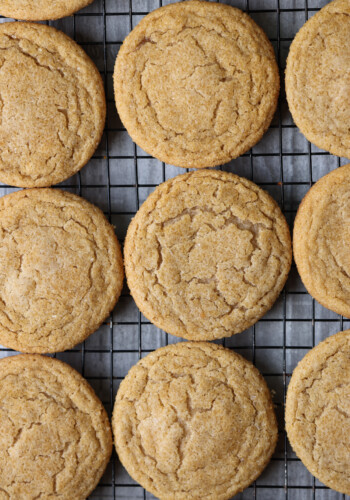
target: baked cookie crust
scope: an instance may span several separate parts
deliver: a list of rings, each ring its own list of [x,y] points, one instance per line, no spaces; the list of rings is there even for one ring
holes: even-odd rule
[[[55,189],[32,189],[13,193],[0,198],[0,344],[24,352],[45,353],[62,351],[71,348],[84,340],[97,329],[113,308],[121,292],[123,281],[123,265],[121,251],[113,228],[99,209],[82,198],[73,194]]]
[[[299,207],[294,225],[293,242],[294,258],[301,278],[308,292],[323,306],[339,314],[350,317],[350,265],[349,250],[350,232],[349,228],[350,208],[349,192],[350,188],[350,163],[333,171],[320,179],[307,193]]]
[[[93,0],[12,0],[0,0],[0,15],[11,18],[29,21],[37,21],[54,20],[69,16],[93,2]]]
[[[310,472],[327,486],[350,496],[350,474],[349,465],[350,429],[350,329],[331,336],[311,350],[299,363],[292,376],[288,389],[286,405],[286,428],[291,445],[298,456]]]
[[[96,487],[108,463],[112,450],[112,434],[107,414],[102,404],[91,387],[82,376],[67,364],[55,359],[38,355],[19,355],[0,359],[0,397],[1,401],[0,416],[2,431],[0,435],[0,499],[60,498],[64,500],[84,500]]]
[[[0,181],[6,184],[21,187],[44,187],[59,183],[77,173],[89,160],[99,144],[105,124],[106,106],[103,84],[100,74],[95,65],[82,49],[69,37],[54,28],[45,25],[19,22],[13,23],[7,22],[0,25]]]
[[[348,42],[350,29],[350,2],[346,0],[335,0],[327,5],[316,14],[301,28],[291,45],[287,61],[286,72],[286,93],[290,111],[296,124],[308,140],[317,146],[328,151],[337,156],[350,158],[350,46]]]
[[[160,500],[227,500],[245,488],[258,477],[269,461],[276,444],[278,432],[273,406],[268,388],[258,370],[249,362],[234,352],[214,344],[189,342],[174,344],[157,350],[141,360],[134,366],[121,384],[116,399],[112,422],[115,444],[120,460],[131,476]]]
[[[141,207],[129,226],[125,242],[124,253],[127,281],[132,295],[141,312],[153,323],[168,333],[191,340],[212,340],[241,332],[251,326],[271,308],[285,284],[291,265],[292,253],[289,229],[283,214],[275,201],[264,191],[252,182],[227,172],[203,170],[178,176],[158,186]]]
[[[134,141],[148,153],[162,161],[181,167],[191,167],[198,168],[214,166],[228,162],[244,153],[259,141],[269,126],[276,109],[279,92],[279,74],[274,52],[270,42],[263,31],[248,15],[233,7],[219,3],[192,0],[165,6],[146,16],[126,38],[117,56],[114,75],[114,87],[117,107],[121,120]]]

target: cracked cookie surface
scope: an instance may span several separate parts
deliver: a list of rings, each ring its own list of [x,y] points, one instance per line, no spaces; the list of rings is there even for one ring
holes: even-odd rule
[[[311,350],[299,363],[292,376],[287,395],[286,408],[286,427],[289,439],[294,450],[310,472],[326,485],[342,493],[350,495],[350,471],[349,467],[350,441],[350,329],[331,336]]]
[[[213,166],[225,163],[249,150],[263,135],[269,126],[276,108],[279,91],[279,75],[273,49],[265,34],[248,15],[230,6],[216,3],[192,0],[166,6],[154,11],[142,20],[125,40],[118,54],[114,74],[114,85],[117,108],[122,121],[134,141],[148,153],[163,161],[177,166],[198,168]]]
[[[301,278],[308,292],[323,306],[339,314],[350,317],[350,258],[349,253],[350,231],[349,227],[350,213],[350,202],[349,198],[350,182],[350,163],[333,171],[322,178],[311,188],[304,198],[298,210],[294,225],[293,240],[294,258]]]
[[[0,15],[7,17],[30,21],[36,21],[53,20],[68,16],[92,3],[93,0],[35,0],[33,3],[33,0],[0,0]]]
[[[131,476],[149,491],[162,500],[182,500],[197,499],[226,500],[242,490],[258,477],[267,464],[274,450],[277,439],[277,425],[269,390],[257,369],[249,362],[234,352],[214,344],[189,342],[171,345],[158,349],[141,360],[131,369],[119,388],[113,413],[112,424],[116,448],[121,461]]]
[[[153,323],[168,333],[192,340],[210,340],[227,336],[243,331],[254,323],[270,309],[284,286],[290,268],[292,255],[289,228],[276,202],[254,183],[227,172],[202,170],[178,176],[158,186],[141,207],[129,227],[125,241],[124,254],[127,279],[132,296],[142,313]]]
[[[4,183],[21,187],[41,187],[48,186],[61,182],[77,172],[87,163],[100,142],[105,122],[106,106],[102,79],[95,65],[80,47],[66,35],[52,27],[39,24],[19,23],[4,23],[0,25],[0,180]]]
[[[286,91],[289,107],[296,124],[307,139],[320,148],[324,149],[338,156],[350,158],[350,46],[348,42],[350,29],[350,2],[346,0],[336,0],[331,2],[305,24],[297,34],[291,46],[287,61],[286,74]]]
[[[10,348],[24,352],[57,352],[71,348],[84,340],[97,329],[113,308],[121,292],[123,280],[123,265],[120,247],[112,227],[98,208],[78,196],[55,189],[34,189],[15,192],[0,199],[0,343]]]
[[[0,447],[0,500],[27,500],[59,498],[63,500],[85,500],[97,485],[108,463],[112,450],[112,434],[107,414],[102,404],[91,387],[81,375],[68,365],[58,360],[38,355],[19,355],[1,359],[0,364],[0,418],[1,422]]]

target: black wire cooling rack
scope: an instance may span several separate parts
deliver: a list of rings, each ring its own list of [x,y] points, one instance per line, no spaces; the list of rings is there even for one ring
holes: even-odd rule
[[[115,226],[118,237],[122,241],[131,218],[150,192],[161,182],[184,171],[153,159],[133,144],[118,118],[114,103],[112,77],[115,58],[123,39],[145,14],[167,2],[160,0],[95,0],[90,6],[73,16],[50,24],[64,31],[78,42],[96,63],[104,79],[108,104],[107,123],[100,147],[87,166],[80,173],[59,186],[83,196],[100,207]],[[246,490],[234,498],[241,500],[344,500],[350,498],[328,489],[312,477],[291,450],[284,432],[283,412],[287,386],[292,372],[298,361],[316,344],[329,335],[349,327],[349,322],[320,306],[306,292],[293,265],[289,280],[279,299],[271,311],[252,328],[222,342],[252,361],[260,369],[272,391],[280,428],[280,439],[272,461],[258,480]],[[249,178],[267,190],[279,203],[291,227],[299,203],[316,179],[348,161],[331,156],[308,143],[293,124],[285,99],[283,75],[289,46],[295,34],[304,22],[328,2],[324,0],[227,0],[229,4],[247,11],[266,32],[274,46],[281,73],[281,94],[277,113],[267,134],[251,151],[221,168]],[[110,414],[118,386],[130,367],[146,354],[158,347],[181,340],[162,332],[148,322],[137,309],[125,287],[115,310],[109,319],[83,344],[72,350],[57,355],[81,372],[95,389]],[[107,500],[148,499],[154,498],[130,478],[114,454],[107,470],[91,499]],[[12,191],[11,187],[0,185],[0,196]],[[10,350],[0,347],[0,358],[14,353]]]

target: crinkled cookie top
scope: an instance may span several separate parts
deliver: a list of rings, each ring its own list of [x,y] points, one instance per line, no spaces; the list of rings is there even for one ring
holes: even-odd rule
[[[331,2],[305,24],[296,36],[291,46],[287,61],[286,76],[286,90],[289,107],[295,122],[307,139],[319,147],[339,156],[350,158],[350,46],[349,42],[350,24],[350,0],[336,0]]]
[[[0,15],[7,17],[30,21],[39,21],[59,19],[60,18],[71,15],[75,12],[90,4],[94,0],[0,0]]]
[[[112,423],[117,451],[121,461],[131,476],[160,500],[227,500],[246,487],[259,476],[273,453],[277,439],[277,426],[269,391],[262,377],[254,366],[236,353],[215,344],[190,342],[170,345],[151,353],[134,366],[121,384],[116,399]]]
[[[66,350],[81,342],[97,329],[113,308],[120,294],[123,281],[123,266],[120,248],[113,229],[99,209],[78,196],[55,189],[33,189],[16,192],[0,198],[0,343],[23,352],[54,352]]]
[[[309,352],[298,365],[294,372],[288,389],[286,409],[286,426],[289,439],[294,450],[304,464],[312,474],[329,487],[350,496],[350,476],[349,461],[350,439],[350,331],[348,330],[331,336]]]
[[[294,256],[300,276],[309,293],[324,306],[346,317],[350,317],[350,256],[349,252],[350,236],[350,163],[333,171],[319,180],[309,191],[301,203],[295,221],[293,238]]]
[[[289,228],[276,202],[254,183],[227,172],[203,170],[176,177],[158,186],[142,206],[129,226],[124,249],[126,272],[130,291],[142,313],[151,321],[168,333],[192,340],[210,340],[227,336],[243,331],[257,321],[273,305],[284,285],[290,268],[292,255]]]
[[[99,482],[109,460],[112,449],[112,436],[108,417],[101,403],[90,386],[76,371],[66,364],[55,359],[37,355],[19,355],[0,360],[0,419],[1,423],[0,444],[0,500],[16,499],[27,500],[57,498],[64,500],[85,500]]]
[[[193,0],[165,6],[154,11],[143,19],[125,40],[119,52],[115,67],[114,84],[117,107],[121,119],[134,141],[147,152],[163,161],[182,167],[207,167],[225,163],[247,151],[260,139],[268,127],[275,111],[279,92],[279,74],[273,49],[265,34],[248,15],[237,9],[223,4]]]
[[[106,106],[102,79],[93,62],[75,42],[63,33],[52,27],[40,24],[7,22],[0,25],[0,182],[21,187],[44,187],[59,183],[79,171],[92,156],[100,141],[104,127]]]

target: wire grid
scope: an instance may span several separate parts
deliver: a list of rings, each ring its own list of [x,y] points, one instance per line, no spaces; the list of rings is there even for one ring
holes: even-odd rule
[[[119,240],[123,241],[128,224],[140,205],[159,183],[185,171],[152,159],[132,142],[119,120],[114,106],[112,77],[115,58],[123,39],[145,14],[169,1],[155,0],[95,0],[91,6],[68,18],[49,23],[64,31],[78,42],[96,63],[104,79],[108,104],[107,121],[102,143],[84,170],[59,186],[83,196],[100,207],[115,226]],[[257,481],[235,498],[242,500],[288,499],[293,500],[345,500],[349,497],[330,490],[313,478],[291,450],[284,432],[283,412],[287,386],[292,372],[298,361],[316,344],[331,334],[350,327],[350,322],[323,308],[308,295],[293,265],[290,277],[284,290],[272,310],[254,326],[245,332],[222,341],[228,348],[233,348],[255,364],[263,374],[272,391],[280,428],[280,440],[271,462]],[[308,143],[293,124],[285,99],[283,76],[288,48],[295,34],[305,21],[326,4],[328,0],[227,0],[229,4],[247,11],[266,32],[274,46],[282,77],[282,89],[277,113],[267,134],[251,151],[221,168],[249,178],[267,190],[279,203],[291,226],[299,203],[310,187],[318,178],[348,161],[331,156]],[[125,286],[120,300],[110,318],[85,343],[57,356],[75,367],[92,384],[110,415],[118,386],[130,367],[142,357],[156,348],[182,340],[166,334],[147,321],[137,309]],[[120,464],[114,452],[107,471],[90,499],[148,499],[155,498],[133,481]],[[0,196],[16,190],[8,186],[0,185]],[[15,354],[10,349],[0,348],[0,357]]]

